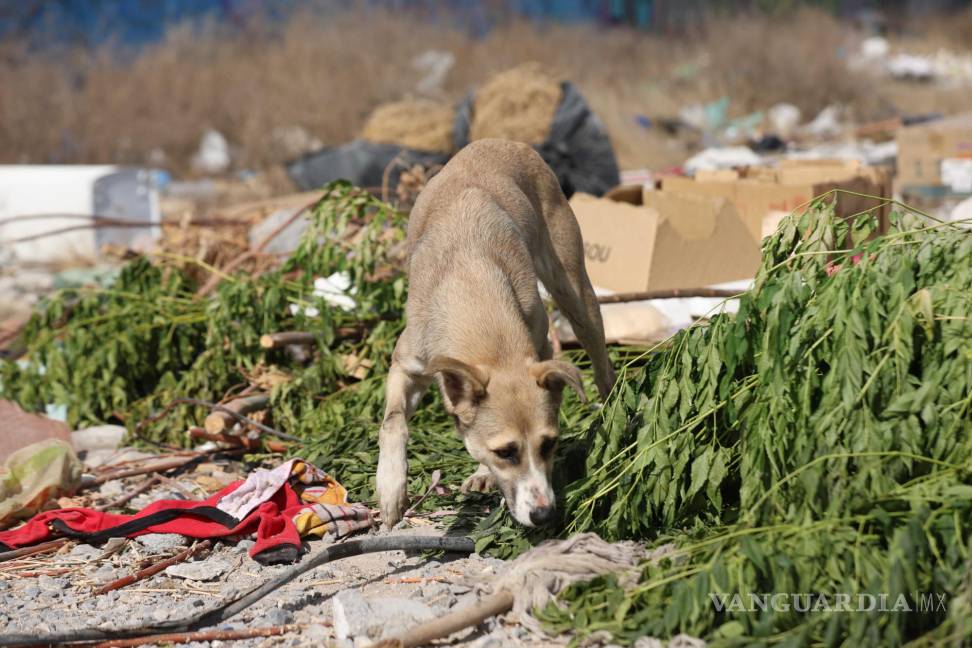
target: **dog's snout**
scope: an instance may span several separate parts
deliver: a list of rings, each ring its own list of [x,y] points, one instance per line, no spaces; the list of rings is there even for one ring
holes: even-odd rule
[[[551,505],[532,509],[529,514],[531,522],[535,525],[544,525],[553,520],[555,508]]]

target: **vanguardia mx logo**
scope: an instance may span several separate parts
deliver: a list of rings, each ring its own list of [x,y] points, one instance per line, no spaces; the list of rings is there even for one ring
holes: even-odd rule
[[[713,607],[718,612],[756,612],[770,610],[781,612],[864,612],[877,611],[881,612],[930,613],[947,611],[946,593],[914,592],[910,597],[903,594],[838,593],[834,594],[810,593],[785,593],[709,594]]]

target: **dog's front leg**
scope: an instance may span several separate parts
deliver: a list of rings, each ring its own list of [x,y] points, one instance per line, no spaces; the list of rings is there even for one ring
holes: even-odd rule
[[[401,364],[393,360],[386,383],[386,408],[379,436],[379,458],[376,479],[376,486],[379,498],[383,528],[390,529],[401,520],[408,504],[407,487],[407,459],[406,450],[408,435],[407,421],[430,382],[427,377],[410,374],[402,368]]]

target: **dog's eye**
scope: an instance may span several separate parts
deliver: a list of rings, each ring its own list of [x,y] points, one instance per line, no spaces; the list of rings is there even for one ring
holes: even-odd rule
[[[518,454],[518,449],[516,445],[511,444],[511,445],[506,446],[493,450],[493,453],[499,458],[512,463],[516,463]]]
[[[551,437],[546,437],[542,442],[540,448],[540,453],[542,457],[547,457],[554,451],[556,444],[556,439]]]

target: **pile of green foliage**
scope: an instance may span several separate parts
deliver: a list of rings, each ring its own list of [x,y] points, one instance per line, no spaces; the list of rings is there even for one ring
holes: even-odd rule
[[[852,229],[821,201],[800,217],[791,217],[765,245],[755,287],[742,298],[737,315],[724,314],[682,332],[638,370],[626,372],[601,415],[586,432],[590,450],[582,476],[567,486],[565,532],[594,531],[609,539],[645,539],[655,548],[672,543],[664,558],[644,563],[639,585],[625,592],[609,577],[571,589],[562,597],[566,606],[543,611],[553,630],[607,631],[626,643],[646,634],[666,637],[682,631],[724,645],[897,645],[920,637],[919,645],[958,644],[972,636],[972,573],[969,563],[972,522],[972,232],[952,224],[931,224],[910,214],[895,215],[891,233],[871,238],[872,219],[861,216]],[[885,596],[887,611],[833,612],[837,594],[848,594],[858,607],[861,595]],[[760,609],[749,594],[806,594],[801,603]]]

